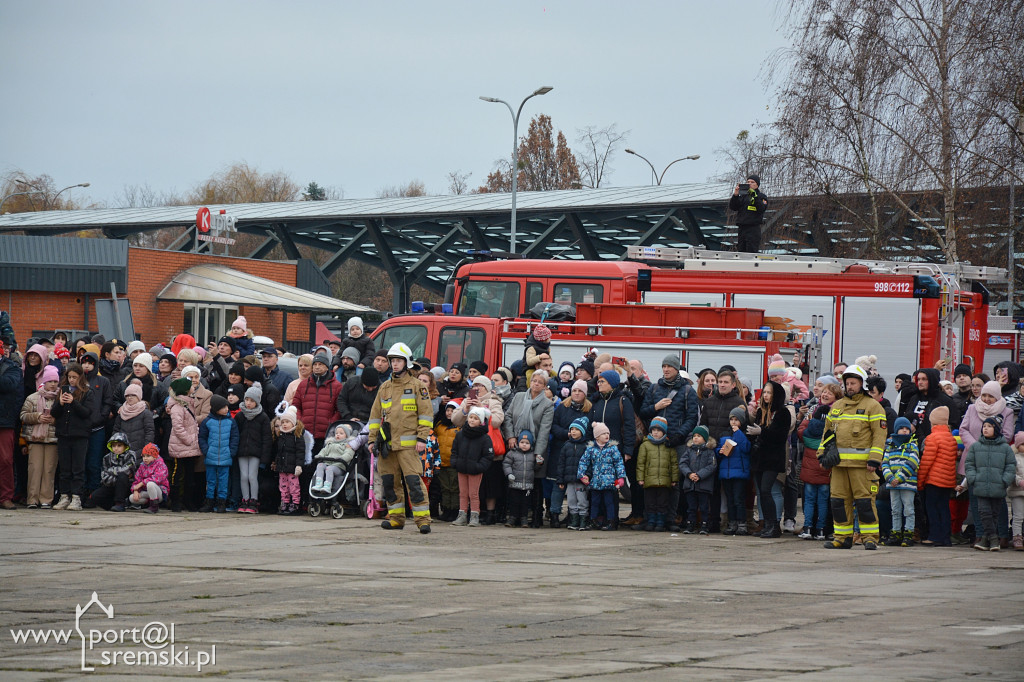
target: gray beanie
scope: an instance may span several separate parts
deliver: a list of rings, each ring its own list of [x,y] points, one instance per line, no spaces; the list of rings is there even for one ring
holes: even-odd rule
[[[664,358],[662,362],[662,366],[668,366],[672,367],[678,371],[681,371],[682,367],[679,357],[674,354],[669,354]]]
[[[834,376],[830,374],[826,374],[819,377],[818,379],[822,384],[827,385],[832,384],[837,385],[841,385],[840,381]]]
[[[263,392],[261,384],[257,383],[253,383],[245,392],[244,397],[247,399],[252,398],[257,404],[261,403]]]
[[[735,417],[741,422],[741,429],[747,425],[748,419],[748,412],[746,406],[739,406],[730,410],[729,416],[730,418]]]
[[[350,346],[342,351],[341,355],[343,358],[347,357],[353,361],[357,365],[360,361],[360,357],[359,353],[357,349],[351,346]]]

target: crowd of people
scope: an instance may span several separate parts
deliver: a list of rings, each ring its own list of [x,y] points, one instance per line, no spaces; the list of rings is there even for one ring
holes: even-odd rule
[[[144,510],[300,514],[310,501],[309,490],[325,492],[368,451],[378,457],[372,485],[388,507],[384,528],[401,528],[408,512],[422,533],[436,520],[467,527],[484,525],[612,531],[621,529],[779,538],[785,533],[836,549],[970,544],[976,549],[1023,548],[1024,492],[1024,368],[1010,361],[995,365],[992,378],[963,364],[954,367],[952,381],[940,380],[941,365],[895,376],[896,405],[884,398],[889,382],[877,373],[875,356],[862,357],[812,378],[775,355],[766,369],[768,380],[758,387],[729,365],[688,373],[672,353],[650,375],[641,362],[590,349],[580,358],[556,358],[547,326],[535,325],[520,359],[492,369],[480,360],[438,368],[427,358],[414,358],[404,344],[377,350],[358,317],[349,320],[346,336],[296,358],[297,377],[277,366],[284,349],[256,346],[243,316],[220,341],[203,349],[187,333],[151,347],[98,337],[33,339],[23,354],[5,337],[0,368],[0,504],[3,508]]]

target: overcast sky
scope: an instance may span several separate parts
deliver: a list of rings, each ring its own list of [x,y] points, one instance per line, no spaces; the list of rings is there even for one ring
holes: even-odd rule
[[[148,184],[156,191],[183,191],[234,162],[244,161],[264,171],[283,171],[303,186],[310,181],[343,189],[346,198],[373,197],[381,188],[420,179],[431,194],[446,194],[449,171],[471,172],[470,186],[481,185],[497,158],[511,154],[512,120],[505,106],[479,101],[482,94],[517,103],[541,85],[555,90],[526,104],[519,130],[523,133],[531,116],[545,112],[573,144],[577,128],[615,124],[631,133],[627,144],[661,168],[674,159],[696,153],[703,158],[674,165],[664,183],[702,182],[721,168],[713,151],[756,122],[770,120],[774,103],[759,77],[760,64],[785,43],[769,3],[746,0],[707,2],[578,1],[448,2],[204,1],[5,1],[0,4],[0,77],[6,102],[0,109],[0,172],[50,173],[59,187],[90,181],[75,197],[113,205],[125,185]],[[619,152],[607,185],[628,186],[650,184],[650,169],[641,159]]]

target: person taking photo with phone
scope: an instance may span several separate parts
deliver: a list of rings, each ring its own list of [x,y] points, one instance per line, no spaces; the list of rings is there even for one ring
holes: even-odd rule
[[[761,228],[768,203],[768,198],[760,189],[760,176],[752,172],[744,182],[737,183],[729,202],[729,209],[737,212],[736,222],[738,230],[737,252],[758,253],[760,248]]]

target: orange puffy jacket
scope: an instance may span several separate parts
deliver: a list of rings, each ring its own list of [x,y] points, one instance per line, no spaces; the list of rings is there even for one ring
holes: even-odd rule
[[[943,488],[953,488],[957,485],[956,470],[958,455],[957,443],[948,425],[932,425],[931,433],[925,438],[918,474],[918,488],[923,489],[928,484]]]

